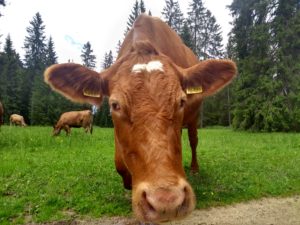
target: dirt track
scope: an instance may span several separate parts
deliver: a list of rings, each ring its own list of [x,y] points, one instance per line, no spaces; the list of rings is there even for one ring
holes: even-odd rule
[[[300,196],[293,196],[295,197],[283,198],[268,198],[255,201],[246,202],[224,207],[219,207],[203,210],[195,210],[189,217],[182,221],[164,223],[164,225],[300,225]],[[96,220],[79,220],[64,222],[62,221],[53,223],[49,223],[46,225],[118,225],[140,225],[136,220],[127,218],[114,217],[112,218],[103,218]]]

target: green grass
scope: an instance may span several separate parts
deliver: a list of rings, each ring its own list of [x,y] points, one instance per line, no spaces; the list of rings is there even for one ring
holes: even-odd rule
[[[113,129],[94,128],[94,135],[85,135],[82,129],[73,129],[70,137],[66,137],[64,133],[54,139],[51,135],[52,127],[29,127],[25,128],[2,126],[0,133],[0,224],[18,224],[32,221],[39,222],[58,220],[67,220],[77,216],[100,217],[104,215],[129,215],[131,211],[130,192],[123,189],[122,182],[114,167],[114,146]],[[197,197],[197,207],[201,208],[232,203],[268,196],[285,196],[300,193],[300,134],[294,133],[258,133],[236,132],[229,129],[216,128],[201,130],[199,136],[198,158],[200,163],[200,173],[196,175],[189,175],[190,153],[186,131],[183,132],[183,140],[184,166]]]
[[[200,131],[200,143],[198,160],[200,161],[200,174],[197,176],[189,176],[197,196],[199,208],[225,204],[270,196],[286,196],[300,193],[300,134],[292,133],[259,133],[237,132],[227,129],[208,129]],[[183,147],[187,150],[188,144],[186,140]],[[184,164],[188,165],[186,158]]]

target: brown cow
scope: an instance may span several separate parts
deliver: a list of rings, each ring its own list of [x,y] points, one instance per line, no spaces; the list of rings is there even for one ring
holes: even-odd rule
[[[99,73],[95,72],[77,64],[60,64],[49,67],[45,72],[45,81],[54,89],[74,101],[100,105],[104,96],[108,96],[115,129],[115,163],[117,171],[122,176],[125,188],[132,188],[132,207],[138,219],[142,221],[159,222],[182,218],[190,213],[195,208],[195,197],[192,189],[186,178],[182,163],[181,130],[183,125],[187,125],[192,152],[192,160],[191,169],[196,172],[198,168],[196,153],[197,139],[197,123],[200,105],[204,97],[211,95],[228,84],[237,73],[235,64],[229,60],[208,60],[199,62],[197,58],[190,49],[186,47],[176,33],[160,19],[144,15],[140,15],[137,19],[132,30],[128,33],[120,50],[117,61],[109,68]]]
[[[0,128],[2,124],[3,126],[4,122],[3,118],[4,116],[4,109],[2,104],[0,100]]]
[[[27,126],[24,120],[23,116],[16,114],[12,114],[10,117],[10,126],[13,125],[18,125],[23,127]]]
[[[82,127],[84,128],[86,133],[88,132],[92,133],[92,128],[93,116],[91,110],[84,110],[82,111],[76,111],[66,112],[61,115],[60,118],[54,127],[53,134],[55,136],[59,134],[62,129],[65,130],[66,134],[69,135],[71,131],[70,127]]]

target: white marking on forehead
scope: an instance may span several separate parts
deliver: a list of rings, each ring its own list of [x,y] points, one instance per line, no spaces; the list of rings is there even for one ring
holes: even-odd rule
[[[158,70],[163,72],[164,71],[163,68],[163,64],[159,61],[151,61],[147,64],[146,68],[148,72],[149,72],[153,71]]]
[[[163,72],[164,70],[163,69],[163,65],[160,61],[156,60],[158,61],[151,61],[146,64],[135,64],[132,69],[132,72],[137,73],[139,73],[143,71],[151,72],[156,70],[161,71]]]
[[[147,64],[135,64],[132,69],[132,72],[137,73],[139,73],[145,70],[146,70],[146,68]]]

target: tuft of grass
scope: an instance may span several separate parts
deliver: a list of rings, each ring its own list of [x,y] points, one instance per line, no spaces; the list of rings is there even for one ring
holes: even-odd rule
[[[73,129],[71,136],[67,137],[64,133],[57,137],[51,137],[52,127],[28,127],[24,128],[3,126],[0,132],[0,224],[20,224],[33,221],[40,222],[71,219],[80,216],[96,217],[118,215],[129,215],[131,211],[131,205],[130,192],[124,190],[121,179],[114,168],[114,144],[113,129],[108,129],[95,127],[93,135],[85,134],[82,129]],[[200,173],[195,175],[189,174],[189,168],[191,156],[186,130],[184,130],[182,138],[183,148],[183,164],[186,170],[187,176],[193,187],[197,198],[197,207],[201,208],[232,203],[268,196],[285,196],[300,193],[300,134],[294,133],[258,133],[236,132],[229,129],[219,128],[199,130],[198,159],[200,163]]]

